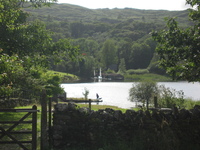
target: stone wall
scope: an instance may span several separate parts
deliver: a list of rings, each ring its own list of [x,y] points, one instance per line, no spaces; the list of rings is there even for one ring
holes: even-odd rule
[[[53,147],[57,150],[74,148],[89,149],[93,150],[102,148],[107,147],[107,149],[117,149],[115,148],[129,150],[127,149],[148,150],[181,150],[200,149],[200,109],[197,107],[191,111],[183,109],[178,111],[173,111],[165,113],[161,111],[157,110],[150,111],[140,111],[128,110],[124,113],[118,110],[116,111],[108,108],[104,110],[95,111],[91,111],[86,108],[79,108],[74,104],[68,104],[59,104],[55,105],[55,111],[53,115]]]

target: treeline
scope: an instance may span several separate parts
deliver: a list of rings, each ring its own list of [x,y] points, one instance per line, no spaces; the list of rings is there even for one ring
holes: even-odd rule
[[[43,6],[49,3],[44,0],[37,0],[33,2],[28,3],[23,0],[11,0],[7,1],[0,1],[0,45],[0,97],[1,103],[8,102],[8,106],[13,106],[11,100],[9,103],[9,98],[18,98],[27,99],[38,100],[42,91],[45,91],[48,96],[52,96],[63,92],[63,90],[60,86],[61,78],[58,74],[53,73],[49,71],[49,66],[51,62],[55,63],[61,61],[61,55],[63,55],[69,59],[73,59],[78,57],[79,51],[77,47],[71,45],[68,39],[64,38],[57,41],[52,41],[51,33],[46,29],[46,25],[42,22],[38,20],[36,20],[28,23],[27,19],[30,14],[22,10],[22,8],[27,7],[35,8]]]
[[[164,28],[165,21],[164,20],[165,17],[178,17],[178,21],[182,23],[182,27],[190,26],[187,18],[188,12],[186,11],[164,11],[128,9],[130,8],[122,9],[100,9],[92,10],[77,6],[65,4],[55,4],[50,7],[45,7],[38,9],[24,9],[27,11],[31,12],[32,15],[28,18],[30,22],[38,19],[46,24],[46,28],[52,32],[51,37],[54,42],[64,38],[69,38],[74,40],[70,42],[73,45],[79,45],[81,55],[79,61],[72,61],[62,55],[63,61],[58,65],[51,64],[51,69],[57,71],[73,73],[79,76],[85,77],[89,77],[93,76],[93,71],[97,70],[101,67],[104,72],[110,69],[116,72],[120,70],[139,69],[147,69],[151,72],[160,74],[164,74],[166,72],[157,68],[157,60],[155,52],[156,43],[152,39],[150,33],[154,30],[158,30]],[[118,67],[123,65],[123,68]]]

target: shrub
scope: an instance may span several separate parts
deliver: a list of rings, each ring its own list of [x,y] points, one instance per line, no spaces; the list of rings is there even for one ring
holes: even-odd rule
[[[158,87],[159,91],[159,99],[158,103],[160,107],[164,107],[171,108],[175,105],[181,107],[179,108],[183,108],[184,106],[185,98],[184,100],[184,95],[183,91],[176,91],[176,90],[171,88],[167,88],[163,85],[161,85]]]
[[[144,74],[149,73],[148,69],[129,69],[131,70],[127,70],[127,73],[132,75],[133,74]]]

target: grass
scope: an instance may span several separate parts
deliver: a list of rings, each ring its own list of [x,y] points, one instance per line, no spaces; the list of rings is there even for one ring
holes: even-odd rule
[[[75,75],[68,73],[61,72],[50,70],[47,71],[48,74],[57,75],[62,79],[62,82],[69,82],[79,80],[79,77]]]
[[[195,105],[200,105],[200,100],[196,101],[195,101],[191,99],[185,99],[183,106],[187,109],[193,109]]]
[[[134,74],[130,75],[129,73],[129,75],[125,75],[125,81],[144,81],[148,80],[147,81],[151,80],[157,82],[164,82],[171,81],[173,80],[169,77],[164,76],[156,74],[148,73],[146,74]]]
[[[19,121],[23,116],[27,114],[27,112],[0,112],[0,120],[3,121]],[[16,126],[12,131],[31,131],[32,129],[32,124],[20,124]],[[4,145],[0,145],[0,150],[5,150],[7,149],[12,150],[21,150],[21,148],[16,144],[2,144]],[[27,141],[32,139],[31,134],[21,134],[15,135],[17,134],[12,134],[12,136],[16,138],[18,140],[23,141]],[[40,136],[40,120],[41,112],[38,112],[37,115],[37,130],[38,140]],[[14,124],[10,124],[9,123],[5,124],[0,124],[0,126],[4,128],[6,130],[7,130]],[[32,108],[32,104],[31,106],[17,107],[14,109],[30,109]],[[12,141],[9,137],[5,136],[0,140],[2,141]],[[28,116],[24,121],[28,121],[32,120],[32,114]],[[29,144],[26,146],[30,148],[31,145]],[[38,110],[42,109],[40,108],[42,107],[38,107]],[[38,143],[38,148],[40,145],[38,141]]]

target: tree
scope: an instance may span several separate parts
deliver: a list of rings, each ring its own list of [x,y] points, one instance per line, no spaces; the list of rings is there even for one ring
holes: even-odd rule
[[[184,98],[184,92],[182,90],[178,91],[174,90],[176,89],[171,88],[167,88],[163,85],[159,85],[158,88],[159,89],[158,102],[159,107],[164,107],[171,108],[175,106],[173,105],[179,106],[179,108],[183,108],[184,106],[185,99]]]
[[[144,106],[145,102],[146,102],[147,111],[149,107],[149,104],[153,104],[153,100],[155,96],[158,98],[158,103],[159,107],[166,107],[171,108],[175,105],[176,105],[183,108],[184,106],[184,95],[183,91],[176,91],[175,89],[167,88],[163,85],[159,85],[155,82],[149,81],[144,81],[139,83],[133,84],[132,88],[129,91],[129,100],[133,102],[138,102],[143,103]]]
[[[52,58],[60,54],[64,54],[69,56],[69,58],[75,58],[78,53],[78,48],[72,46],[68,40],[64,39],[57,42],[53,43],[50,37],[50,33],[46,29],[44,24],[39,21],[37,21],[30,23],[26,22],[27,14],[20,8],[26,6],[32,6],[37,7],[42,5],[39,5],[48,1],[44,0],[36,0],[31,3],[26,3],[25,4],[26,0],[13,0],[5,1],[0,0],[0,65],[0,95],[5,97],[9,97],[14,92],[15,96],[20,97],[21,93],[27,93],[27,91],[31,91],[31,94],[33,94],[41,91],[41,89],[47,89],[47,93],[50,95],[61,92],[63,91],[60,87],[60,78],[55,75],[47,74],[46,70],[49,58]],[[50,2],[55,0],[49,0],[48,2]]]
[[[168,19],[166,29],[164,29],[160,31],[154,31],[152,34],[153,38],[158,42],[157,48],[156,49],[159,56],[159,65],[166,70],[168,74],[170,74],[173,78],[174,79],[180,79],[190,81],[200,81],[200,66],[199,68],[200,60],[200,4],[198,0],[186,0],[187,4],[190,4],[193,8],[196,7],[196,9],[190,9],[189,12],[189,16],[192,21],[193,21],[194,25],[186,29],[184,29],[180,28],[174,18],[172,18]]]
[[[122,74],[125,74],[126,72],[126,67],[124,58],[123,58],[121,59],[120,60],[119,68],[118,72]]]
[[[82,92],[83,95],[86,101],[88,99],[89,91],[85,86],[84,91],[85,92]]]
[[[30,55],[34,55],[40,53],[40,55],[44,54],[44,56],[47,52],[52,52],[48,49],[51,45],[51,39],[49,31],[47,31],[45,26],[41,21],[27,22],[26,20],[29,15],[27,12],[23,11],[21,7],[22,7],[26,4],[27,4],[25,0],[11,0],[9,1],[0,1],[0,33],[1,33],[0,38],[0,48],[2,48],[4,52],[5,53],[11,56],[11,55],[16,54],[21,58],[24,56]],[[41,0],[37,0],[32,3],[27,3],[29,4],[33,4],[35,7],[41,3],[39,2],[46,2]]]
[[[133,84],[133,86],[129,91],[129,100],[133,102],[140,102],[144,104],[146,101],[146,106],[148,111],[149,105],[149,104],[151,100],[154,96],[158,94],[157,83],[150,81],[144,81],[139,83]]]
[[[78,22],[74,22],[70,23],[71,36],[75,38],[81,38],[84,32],[84,24],[80,21]]]
[[[113,40],[109,39],[105,41],[103,47],[101,51],[101,59],[102,63],[107,67],[105,68],[109,68],[110,65],[118,63],[117,62],[117,49]]]
[[[132,46],[132,50],[130,55],[131,55],[132,68],[135,69],[143,68],[147,68],[147,67],[149,64],[152,58],[152,55],[151,50],[149,45],[142,43],[143,44],[138,43],[134,43]]]

